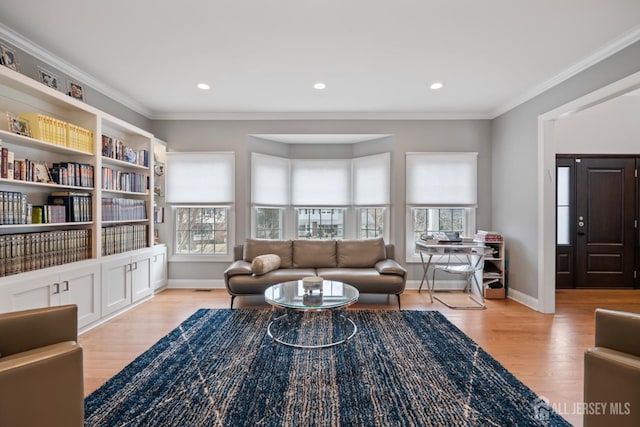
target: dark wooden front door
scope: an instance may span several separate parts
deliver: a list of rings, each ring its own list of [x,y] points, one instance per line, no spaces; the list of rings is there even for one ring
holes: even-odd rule
[[[574,278],[576,287],[601,288],[634,288],[635,226],[635,158],[582,158],[575,162],[575,273]]]

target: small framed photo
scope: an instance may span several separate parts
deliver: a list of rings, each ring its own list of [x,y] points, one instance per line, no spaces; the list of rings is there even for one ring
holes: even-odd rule
[[[4,45],[0,44],[0,64],[5,66],[15,71],[18,71],[18,67],[16,54],[15,50],[11,49]]]
[[[62,85],[58,76],[55,74],[39,66],[38,67],[38,73],[40,81],[47,86],[57,90],[62,90]]]
[[[7,114],[9,129],[10,132],[20,135],[27,136],[31,136],[29,125],[27,121],[21,120],[9,114]]]
[[[52,182],[51,176],[46,162],[40,161],[36,161],[33,165],[33,178],[34,182],[48,183]]]
[[[83,87],[80,83],[70,80],[68,82],[68,92],[67,94],[73,98],[85,102],[84,88]]]

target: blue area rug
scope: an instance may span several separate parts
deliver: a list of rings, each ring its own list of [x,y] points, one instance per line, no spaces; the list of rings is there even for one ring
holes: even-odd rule
[[[358,325],[358,333],[348,343],[325,349],[296,349],[275,343],[265,334],[272,312],[264,310],[207,310],[201,309],[85,399],[85,426],[346,426],[570,426],[567,422],[548,408],[536,395],[437,311],[348,311],[349,317]],[[299,321],[310,322],[332,314],[310,313]]]

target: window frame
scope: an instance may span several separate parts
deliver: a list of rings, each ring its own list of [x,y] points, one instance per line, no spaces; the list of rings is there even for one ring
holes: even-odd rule
[[[288,228],[285,223],[285,219],[287,208],[280,206],[271,206],[257,205],[252,207],[251,212],[251,237],[255,239],[265,239],[258,236],[258,221],[257,221],[259,209],[275,209],[279,210],[279,231],[280,229],[278,240],[284,240],[287,236],[286,232]]]
[[[170,261],[175,262],[194,262],[233,261],[233,248],[235,245],[235,213],[233,204],[172,204],[170,208],[173,233],[171,241],[166,243],[171,245],[171,254]],[[178,235],[177,218],[177,210],[186,208],[191,209],[226,209],[227,245],[227,252],[215,254],[211,253],[192,253],[186,254],[177,252],[177,239]]]
[[[476,221],[477,207],[452,206],[436,206],[414,205],[407,205],[406,214],[406,229],[407,231],[405,240],[406,244],[406,263],[420,263],[421,261],[420,253],[416,249],[415,231],[413,221],[413,209],[464,209],[465,213],[465,229],[464,236],[468,237],[472,237],[476,229]],[[446,258],[446,255],[434,255],[431,262],[437,262]]]
[[[383,206],[356,206],[355,209],[356,224],[355,233],[355,239],[363,239],[360,235],[361,229],[362,231],[361,213],[362,210],[375,209],[382,209],[382,221],[383,231],[382,236],[372,237],[365,237],[368,238],[377,238],[382,237],[387,243],[389,240],[389,209],[390,211],[388,204]]]

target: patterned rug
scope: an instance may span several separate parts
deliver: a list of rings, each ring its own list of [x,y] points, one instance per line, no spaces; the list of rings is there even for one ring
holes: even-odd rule
[[[437,311],[348,311],[349,316],[359,328],[357,334],[348,343],[325,349],[297,349],[274,343],[266,334],[272,312],[265,310],[209,310],[201,309],[85,399],[85,426],[179,426],[183,427],[218,426],[570,426],[567,422],[548,408],[536,395]],[[329,315],[329,322],[340,323],[331,314],[308,313],[298,321],[310,323]],[[327,334],[337,333],[337,327],[327,330]]]

